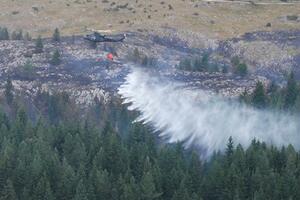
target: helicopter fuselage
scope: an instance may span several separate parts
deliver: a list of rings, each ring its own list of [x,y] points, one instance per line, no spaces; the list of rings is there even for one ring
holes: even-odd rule
[[[125,34],[113,35],[103,35],[97,32],[92,33],[94,34],[89,34],[84,37],[84,39],[88,40],[89,41],[98,43],[99,42],[123,42],[123,41],[125,38]]]

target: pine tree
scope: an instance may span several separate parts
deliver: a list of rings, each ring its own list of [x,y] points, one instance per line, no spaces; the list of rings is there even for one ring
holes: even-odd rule
[[[60,52],[57,50],[55,50],[52,56],[50,63],[53,65],[59,65],[61,63]]]
[[[44,173],[39,180],[40,181],[34,181],[34,183],[37,183],[33,189],[32,197],[33,197],[32,199],[52,200],[56,199],[55,198],[52,191],[51,187],[46,174]]]
[[[138,190],[137,192],[137,187],[138,187],[135,181],[134,177],[131,177],[128,183],[124,183],[123,186],[123,194],[121,195],[121,199],[124,200],[137,200],[139,199]]]
[[[28,184],[26,179],[28,174],[28,173],[24,159],[18,158],[17,162],[17,166],[15,170],[15,175],[16,175],[13,181],[14,181],[15,190],[17,194],[19,194],[23,191],[22,190],[26,184]]]
[[[95,188],[93,184],[92,179],[88,179],[87,182],[86,188],[87,192],[87,198],[90,200],[96,200]]]
[[[300,113],[300,94],[298,94],[296,99],[294,107],[293,107],[295,112],[298,113]]]
[[[283,93],[276,84],[272,82],[272,83],[268,90],[269,95],[270,99],[270,104],[273,108],[278,109],[282,109],[284,105],[284,95]]]
[[[19,108],[17,115],[17,120],[18,124],[22,130],[23,132],[24,130],[24,129],[28,121],[27,113],[26,113],[25,109],[21,107],[22,108]]]
[[[258,190],[260,191],[255,191],[254,195],[253,200],[264,200],[267,198],[265,198],[263,193],[262,190]]]
[[[24,187],[22,192],[20,200],[21,199],[32,199],[32,197],[31,197],[29,189],[26,187]]]
[[[43,51],[43,47],[44,49],[43,43],[41,37],[42,36],[39,36],[36,41],[35,46],[35,52],[38,53],[42,53]]]
[[[31,175],[32,177],[31,176],[32,181],[37,182],[42,175],[43,172],[42,159],[39,153],[37,152],[34,156],[33,160],[30,167],[31,171]],[[40,181],[44,181],[43,183],[43,185],[46,180],[45,176],[44,179]]]
[[[21,30],[17,30],[19,31],[13,31],[11,35],[11,39],[14,40],[23,40],[23,31]]]
[[[48,182],[47,180],[46,185],[44,196],[44,200],[55,200],[55,198],[51,189],[49,181]]]
[[[241,95],[240,93],[239,100],[243,103],[251,103],[249,101],[251,100],[248,93],[246,89],[245,89]]]
[[[53,34],[53,38],[52,38],[54,42],[60,42],[60,33],[58,28],[56,28]]]
[[[58,183],[57,182],[56,196],[59,198],[57,199],[66,200],[72,199],[76,190],[76,181],[75,183],[76,178],[74,170],[72,168],[64,158],[63,160],[63,164],[61,168],[62,172],[61,176],[58,178],[60,179]]]
[[[264,86],[263,86],[262,82],[258,81],[256,84],[255,90],[254,90],[252,98],[252,103],[255,107],[260,108],[265,108],[267,104],[267,98],[265,94]]]
[[[24,39],[27,41],[31,41],[32,39],[32,38],[29,32],[26,32]]]
[[[235,57],[232,58],[231,63],[233,65],[235,73],[241,76],[243,76],[247,75],[248,71],[248,68],[246,64],[241,62],[239,58],[235,56]]]
[[[201,188],[202,178],[202,165],[198,154],[195,153],[197,152],[193,152],[192,154],[191,161],[189,168],[190,181],[191,181],[190,191],[191,191],[195,193],[199,192]]]
[[[111,197],[111,181],[109,175],[109,173],[105,170],[97,170],[95,175],[94,176],[94,184],[96,196],[97,199],[103,200],[110,199]]]
[[[9,175],[13,174],[14,169],[17,156],[16,149],[16,143],[12,141],[16,140],[11,136],[12,138],[10,139],[4,138],[2,145],[1,158],[0,166],[3,170],[4,174],[2,174],[6,179],[9,178]]]
[[[229,137],[226,150],[222,152],[217,152],[208,160],[201,160],[197,151],[186,151],[180,143],[173,145],[157,145],[148,131],[140,124],[125,137],[120,137],[120,132],[115,132],[112,126],[107,125],[104,129],[102,134],[87,124],[70,124],[60,119],[58,126],[53,126],[40,120],[32,126],[25,110],[20,109],[17,115],[8,120],[4,113],[0,112],[0,200],[15,199],[69,200],[76,199],[102,200],[111,199],[126,200],[179,199],[192,200],[211,199],[221,200],[260,199],[300,199],[299,159],[300,155],[291,145],[280,148],[271,147],[254,139],[250,146],[245,151],[241,145],[235,145]],[[104,114],[108,118],[114,115],[113,127],[125,118],[119,116],[121,107],[114,105],[114,110]],[[63,102],[66,97],[54,97],[57,109],[63,111]],[[48,103],[49,94],[39,94],[40,101]]]
[[[10,105],[12,104],[14,96],[13,95],[13,87],[12,82],[10,78],[8,78],[6,82],[5,88],[5,92],[6,102]]]
[[[36,177],[34,177],[34,181],[32,182],[34,182],[33,187],[34,185],[33,191],[33,195],[32,193],[33,199],[44,199],[44,197],[46,189],[46,181],[47,181],[45,176],[42,176],[37,182],[36,179],[37,181]]]
[[[0,26],[0,40],[9,40],[9,36],[8,29],[4,27],[5,28],[1,28]]]
[[[201,64],[202,68],[208,68],[209,62],[209,54],[208,53],[204,53],[203,57],[202,55]]]
[[[17,195],[16,195],[12,181],[9,179],[8,179],[5,186],[4,187],[2,191],[0,196],[0,200],[17,200]]]
[[[241,200],[241,199],[237,190],[235,190],[235,194],[234,195],[233,200]]]
[[[35,73],[34,75],[34,67],[31,61],[29,60],[27,60],[24,65],[22,71],[22,75],[29,78],[34,77]]]
[[[284,107],[287,109],[292,108],[295,104],[297,97],[298,90],[296,81],[294,77],[294,73],[292,72],[291,72],[288,79],[287,84],[285,98]]]
[[[16,31],[13,31],[11,34],[11,40],[17,40],[16,37],[17,39],[17,35]]]
[[[179,64],[179,69],[186,70],[191,70],[192,69],[192,65],[191,60],[192,59],[186,58],[182,60],[181,60]]]
[[[88,198],[87,191],[82,179],[81,179],[78,184],[76,189],[76,193],[74,198],[72,199],[75,200],[88,200]]]
[[[151,172],[146,172],[143,176],[140,184],[141,190],[142,200],[149,200],[156,199],[162,194],[157,193],[156,190],[155,186]]]
[[[120,173],[124,173],[126,172],[127,160],[127,153],[121,144],[119,136],[114,132],[107,132],[109,133],[104,133],[104,144],[103,148],[104,152],[103,161],[103,168],[110,172],[111,173],[118,176]]]
[[[226,149],[226,155],[227,161],[228,163],[226,164],[230,165],[232,162],[234,150],[234,145],[232,137],[230,136],[228,140],[228,141]]]
[[[185,182],[184,179],[183,179],[180,184],[179,188],[174,194],[172,198],[172,200],[188,200],[190,199],[187,188],[184,182]]]

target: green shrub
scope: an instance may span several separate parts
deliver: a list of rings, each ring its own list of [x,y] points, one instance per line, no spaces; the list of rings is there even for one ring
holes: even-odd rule
[[[182,59],[179,63],[178,68],[182,70],[192,71],[203,72],[216,72],[220,71],[218,65],[214,63],[210,63],[209,60],[209,55],[208,53],[204,53],[202,57],[198,57],[186,58]]]
[[[244,63],[239,63],[241,64],[237,65],[236,69],[236,73],[241,76],[243,76],[247,75],[248,71],[248,68],[246,64]]]
[[[179,62],[179,69],[184,70],[191,70],[192,68],[192,66],[191,59],[187,58],[185,58]]]
[[[135,48],[134,50],[127,55],[127,59],[130,60],[130,61],[145,67],[156,67],[157,65],[157,59],[155,57],[151,56],[149,56],[139,51],[138,48]]]
[[[21,78],[22,79],[28,80],[32,80],[36,77],[36,73],[35,68],[31,61],[29,60],[27,60],[25,64],[19,67],[15,72],[17,77]]]
[[[248,71],[248,68],[246,64],[241,62],[239,58],[236,56],[231,59],[232,66],[233,64],[234,72],[238,75],[243,76],[247,75]]]

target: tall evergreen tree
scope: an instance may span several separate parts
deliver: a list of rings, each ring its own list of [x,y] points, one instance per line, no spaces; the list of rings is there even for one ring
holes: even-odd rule
[[[58,28],[56,28],[53,34],[53,37],[52,38],[54,42],[60,42],[60,33]]]
[[[239,99],[241,102],[246,103],[250,103],[251,100],[248,93],[246,89],[245,89],[241,95],[240,93]]]
[[[16,200],[18,199],[14,189],[14,187],[12,182],[9,178],[6,183],[6,184],[2,190],[0,197],[0,200]]]
[[[232,163],[234,150],[234,145],[232,137],[230,136],[228,140],[227,146],[226,149],[226,155],[227,161],[228,163],[226,164],[230,165]]]
[[[61,62],[61,57],[60,59],[61,56],[59,50],[56,49],[53,54],[50,62],[52,65],[59,65]]]
[[[24,39],[27,41],[31,41],[32,39],[32,38],[29,32],[26,32]]]
[[[88,200],[88,196],[87,191],[82,179],[81,179],[78,184],[76,189],[76,193],[74,198],[72,199],[75,200]]]
[[[138,186],[135,181],[134,177],[130,177],[129,183],[128,181],[126,184],[126,181],[123,185],[123,194],[121,195],[121,199],[124,200],[138,200],[139,198]]]
[[[109,176],[109,173],[105,170],[94,170],[96,171],[94,177],[94,184],[96,195],[96,199],[103,200],[110,199],[111,197],[111,184],[112,184],[111,180]]]
[[[47,180],[46,185],[44,196],[44,200],[55,200],[55,198],[51,189],[50,184]]]
[[[151,200],[156,199],[162,194],[157,193],[156,190],[155,186],[151,172],[146,172],[143,176],[140,184],[141,190],[141,194],[142,198],[140,199],[145,200]]]
[[[12,40],[23,40],[23,32],[20,28],[20,30],[14,31],[12,32],[11,37]]]
[[[189,200],[190,198],[187,188],[187,187],[184,182],[184,179],[183,179],[180,184],[180,185],[179,189],[175,192],[172,198],[172,200]]]
[[[297,83],[294,77],[294,73],[292,72],[291,72],[288,79],[287,84],[286,92],[285,97],[284,106],[286,109],[291,108],[294,106],[297,98],[298,89],[297,87]]]
[[[14,96],[13,95],[13,87],[12,82],[10,78],[11,77],[9,77],[6,82],[5,88],[5,92],[6,102],[10,105],[12,104]]]
[[[256,84],[255,90],[254,90],[252,98],[252,103],[255,107],[260,108],[265,108],[267,103],[267,98],[265,92],[264,87],[262,83],[263,82],[258,81]]]
[[[189,190],[194,193],[199,193],[201,189],[202,179],[202,165],[199,156],[196,152],[193,152],[191,158],[191,162],[189,166],[189,172],[191,184]],[[184,184],[183,182],[182,184]]]
[[[61,174],[59,182],[57,184],[56,194],[57,198],[63,200],[67,200],[72,199],[76,191],[76,178],[75,173],[71,166],[69,164],[66,159],[63,159],[63,164],[61,168]]]
[[[0,40],[9,40],[9,36],[8,29],[4,27],[5,28],[1,28],[0,26]]]
[[[101,108],[101,112],[114,112],[113,126],[108,125],[102,128],[105,121],[101,121],[102,134],[90,124],[75,124],[60,118],[55,126],[43,120],[31,124],[25,109],[9,119],[0,111],[0,199],[19,199],[66,200],[73,199],[104,200],[108,199],[133,200],[142,200],[155,199],[160,200],[185,199],[189,200],[212,199],[221,200],[276,199],[300,199],[299,188],[300,184],[299,173],[300,169],[299,154],[291,145],[280,148],[275,147],[256,140],[252,141],[251,145],[244,150],[241,145],[235,145],[230,137],[224,152],[217,152],[208,160],[201,160],[197,151],[185,150],[181,144],[172,145],[156,143],[147,128],[140,124],[134,128],[130,126],[130,135],[123,135],[113,129],[117,121],[123,121],[130,122],[125,115],[119,115],[122,108],[114,104],[113,111],[109,111],[110,107]],[[57,97],[57,113],[63,112],[66,104],[61,103],[65,97]],[[39,96],[45,103],[51,95]],[[103,115],[107,117],[112,113],[107,113]]]
[[[41,36],[39,36],[36,41],[35,44],[35,52],[38,53],[42,53],[43,51],[44,46],[43,43]]]

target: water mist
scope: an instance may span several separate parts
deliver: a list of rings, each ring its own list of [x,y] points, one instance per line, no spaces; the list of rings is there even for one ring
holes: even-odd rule
[[[299,130],[300,126],[295,117],[283,113],[264,110],[259,110],[246,106],[234,101],[229,101],[223,97],[216,95],[212,95],[199,89],[189,89],[173,81],[168,81],[160,77],[138,68],[133,68],[132,72],[126,77],[126,81],[119,89],[119,93],[124,99],[124,103],[129,103],[128,110],[135,110],[139,111],[140,115],[137,120],[152,125],[157,131],[161,137],[165,138],[171,143],[180,141],[184,143],[185,147],[193,145],[203,149],[203,156],[210,156],[215,151],[224,150],[228,139],[231,135],[236,144],[240,143],[246,148],[254,138],[267,143],[278,146],[291,144],[299,148],[300,138]]]

